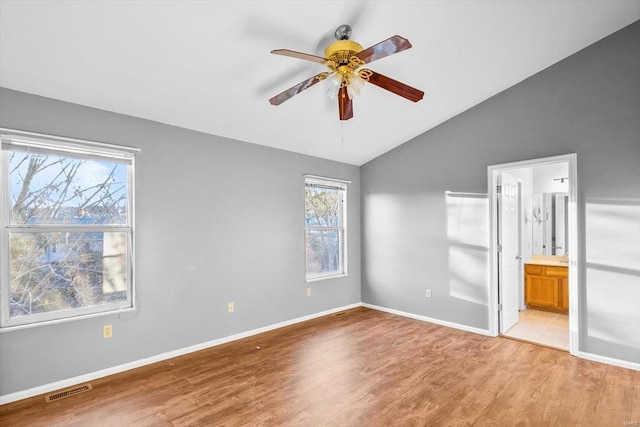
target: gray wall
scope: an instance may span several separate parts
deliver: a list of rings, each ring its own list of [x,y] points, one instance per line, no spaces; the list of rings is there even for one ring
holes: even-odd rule
[[[599,355],[640,363],[640,21],[630,26],[564,60],[369,163],[362,167],[363,255],[362,297],[364,302],[482,329],[488,329],[488,266],[489,222],[487,216],[487,166],[577,152],[578,166],[578,207],[580,256],[581,350]],[[425,288],[433,289],[433,299],[425,299]]]
[[[277,323],[360,302],[360,219],[359,168],[338,163],[218,137],[9,90],[0,91],[0,126],[35,132],[137,147],[143,149],[136,159],[136,285],[139,310],[135,313],[89,319],[2,333],[0,337],[0,396]],[[348,193],[349,276],[305,284],[303,177],[306,173],[352,180]],[[113,324],[114,337],[102,340],[103,324]],[[235,313],[227,314],[227,304],[235,301]],[[312,297],[306,297],[306,286],[312,286]]]

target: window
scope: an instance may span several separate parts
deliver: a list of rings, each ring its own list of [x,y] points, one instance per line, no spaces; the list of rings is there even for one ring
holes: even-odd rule
[[[305,225],[306,247],[306,279],[311,280],[338,276],[347,274],[346,255],[346,201],[347,181],[343,181],[306,175],[305,180]]]
[[[133,149],[14,131],[3,131],[1,135],[1,166],[0,183],[2,205],[0,263],[0,327],[7,328],[133,308],[133,203]]]

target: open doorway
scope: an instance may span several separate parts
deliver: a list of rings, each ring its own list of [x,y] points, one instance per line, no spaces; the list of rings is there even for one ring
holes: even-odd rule
[[[572,354],[578,354],[578,330],[577,211],[576,154],[558,156],[492,166],[488,168],[491,237],[490,252],[489,329],[492,336],[503,335],[568,350]],[[566,339],[559,339],[566,332]]]

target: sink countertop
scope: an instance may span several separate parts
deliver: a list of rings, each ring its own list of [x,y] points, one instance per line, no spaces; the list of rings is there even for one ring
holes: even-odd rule
[[[543,260],[539,260],[531,259],[533,260],[526,261],[525,264],[536,265],[555,266],[564,267],[568,267],[570,263],[561,262],[557,261]]]
[[[540,265],[551,266],[568,267],[570,263],[561,261],[562,257],[561,256],[543,255],[534,255],[533,258],[525,262],[525,264]]]

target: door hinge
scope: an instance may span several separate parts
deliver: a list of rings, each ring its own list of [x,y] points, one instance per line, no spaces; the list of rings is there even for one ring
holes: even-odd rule
[[[502,252],[502,246],[500,243],[497,247],[497,252],[500,253]]]
[[[503,304],[499,303],[498,306],[498,311],[503,311]]]
[[[497,193],[501,193],[502,191],[502,185],[497,185]]]

